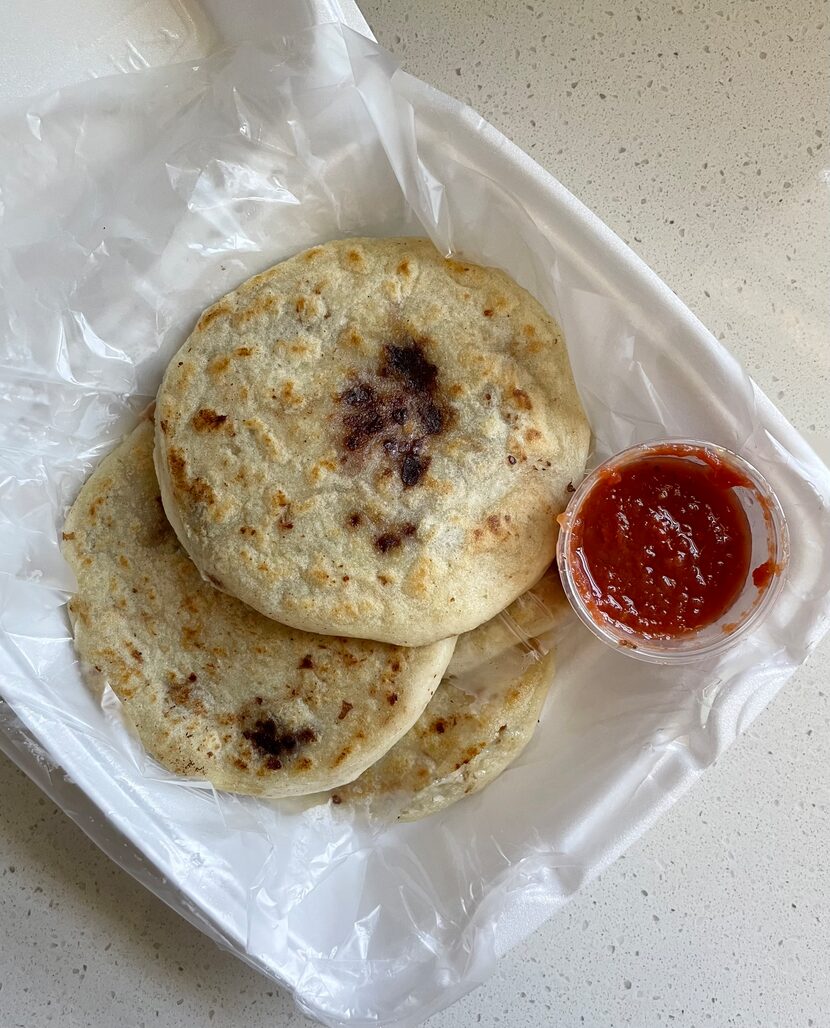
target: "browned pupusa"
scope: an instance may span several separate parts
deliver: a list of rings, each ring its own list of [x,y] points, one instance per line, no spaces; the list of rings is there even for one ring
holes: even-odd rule
[[[500,616],[461,637],[440,686],[414,726],[385,755],[354,782],[335,791],[330,800],[335,804],[364,804],[380,817],[396,816],[402,820],[415,820],[442,810],[493,781],[515,760],[532,737],[556,669],[553,649],[542,655],[536,635],[546,636],[562,627],[571,611],[554,565],[529,592],[522,595],[506,610],[507,620]]]
[[[434,691],[451,656],[454,639],[418,649],[359,640],[309,634],[274,622],[205,582],[177,540],[164,514],[152,461],[153,424],[146,421],[102,463],[82,489],[63,527],[63,553],[76,574],[79,589],[69,606],[78,654],[99,679],[105,679],[122,701],[147,750],[173,772],[208,779],[220,789],[275,797],[311,793],[350,781],[384,753],[414,723]]]
[[[538,303],[504,273],[462,261],[444,259],[426,239],[350,239],[313,248],[253,278],[203,314],[190,338],[169,365],[158,398],[156,461],[165,509],[184,547],[211,581],[272,618],[308,630],[417,645],[472,629],[497,613],[537,580],[554,555],[557,514],[565,507],[567,486],[582,476],[589,436],[558,327]]]
[[[468,795],[478,791],[501,774],[516,758],[531,739],[554,674],[554,658],[552,652],[536,660],[529,657],[523,667],[501,681],[501,687],[480,703],[451,677],[445,678],[416,724],[390,751],[352,783],[335,791],[330,800],[335,804],[350,803],[365,804],[381,816],[393,813],[401,820],[410,821],[435,813]]]

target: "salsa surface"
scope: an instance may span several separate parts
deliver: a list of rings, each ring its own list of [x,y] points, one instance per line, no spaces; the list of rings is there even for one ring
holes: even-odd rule
[[[584,499],[572,527],[575,583],[593,614],[645,638],[672,638],[716,622],[734,604],[748,578],[751,554],[751,534],[748,520],[734,489],[745,484],[741,475],[703,451],[699,462],[688,459],[686,450],[681,454],[664,453],[644,456],[604,473]]]

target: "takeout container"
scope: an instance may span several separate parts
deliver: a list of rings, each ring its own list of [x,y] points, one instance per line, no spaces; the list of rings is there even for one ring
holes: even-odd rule
[[[400,71],[369,37],[321,20],[357,9],[343,4],[284,5],[282,25],[303,30],[268,42],[273,8],[250,3],[257,25],[214,3],[220,40],[233,48],[194,64],[107,78],[9,107],[0,116],[0,279],[4,296],[4,401],[0,415],[3,509],[0,531],[0,691],[17,719],[4,718],[0,744],[110,855],[211,937],[294,992],[302,1008],[327,1023],[415,1025],[489,976],[495,960],[547,918],[653,823],[769,701],[826,630],[830,610],[830,472],[727,352],[634,254],[556,181],[472,111]],[[205,305],[252,274],[312,243],[338,235],[428,233],[439,248],[506,269],[559,319],[595,439],[594,463],[633,444],[667,436],[704,437],[745,456],[780,497],[792,542],[787,582],[761,625],[727,652],[676,668],[630,661],[583,631],[565,632],[558,646],[558,675],[536,736],[519,761],[487,789],[433,818],[410,825],[365,825],[327,807],[268,803],[226,795],[169,775],[147,758],[125,724],[113,694],[91,695],[74,658],[64,604],[74,584],[57,546],[64,513],[94,463],[126,433],[154,394],[164,367]]]

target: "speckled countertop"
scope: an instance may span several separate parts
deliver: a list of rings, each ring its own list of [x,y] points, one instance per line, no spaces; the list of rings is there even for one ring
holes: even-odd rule
[[[378,36],[411,72],[470,103],[551,171],[631,244],[736,355],[825,458],[830,458],[830,172],[828,166],[830,34],[827,5],[815,0],[762,2],[516,3],[511,0],[367,0],[361,6]],[[830,1023],[830,643],[826,641],[751,729],[652,832],[541,930],[507,957],[487,984],[429,1022],[431,1028],[504,1025],[606,1028],[715,1025],[826,1028]],[[299,1026],[309,1024],[276,987],[212,945],[112,864],[12,766],[0,758],[0,1026],[46,1026]]]

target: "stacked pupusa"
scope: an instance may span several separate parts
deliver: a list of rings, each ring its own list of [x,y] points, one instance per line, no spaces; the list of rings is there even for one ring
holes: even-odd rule
[[[522,666],[484,703],[466,704],[450,663],[457,635],[464,633],[465,655],[509,647],[491,619],[538,582],[554,556],[556,516],[566,505],[567,487],[582,476],[589,438],[558,327],[533,299],[502,272],[442,258],[428,241],[358,239],[314,248],[256,277],[206,311],[164,375],[153,425],[145,421],[98,469],[82,491],[65,524],[65,552],[80,585],[70,607],[79,653],[118,693],[149,751],[170,770],[211,780],[218,788],[274,797],[334,790],[335,802],[394,792],[406,817],[429,813],[483,784],[505,767],[529,738],[551,678],[550,657]]]

